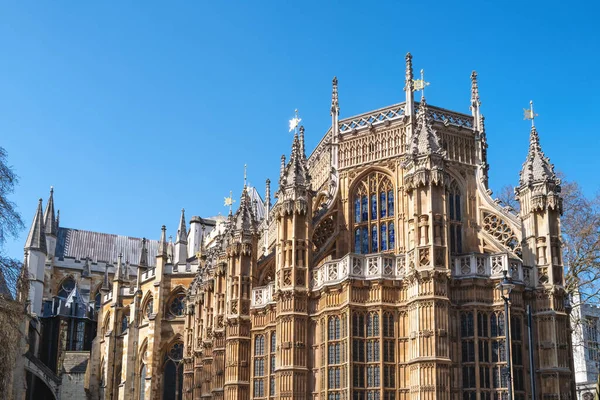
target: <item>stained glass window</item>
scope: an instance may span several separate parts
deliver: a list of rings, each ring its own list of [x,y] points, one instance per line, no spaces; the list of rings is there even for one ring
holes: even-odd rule
[[[169,306],[169,311],[172,316],[180,316],[184,315],[185,309],[185,297],[186,297],[185,293],[181,292],[182,293],[179,293],[173,297]]]
[[[374,253],[382,251],[389,251],[395,248],[394,238],[390,236],[390,223],[393,223],[394,207],[394,197],[391,180],[386,176],[379,172],[373,172],[360,181],[354,191],[353,199],[354,211],[354,252],[362,254]]]

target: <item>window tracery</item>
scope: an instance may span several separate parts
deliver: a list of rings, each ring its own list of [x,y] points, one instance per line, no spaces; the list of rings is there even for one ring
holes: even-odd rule
[[[169,313],[172,317],[176,317],[183,316],[185,311],[186,301],[186,297],[185,292],[181,291],[175,294],[171,299],[169,303],[168,308]]]
[[[514,252],[517,256],[522,257],[522,252],[520,243],[516,235],[508,223],[498,216],[488,212],[483,212],[483,227],[485,231],[496,239],[504,246]]]
[[[61,298],[66,299],[73,290],[75,287],[75,282],[73,278],[71,277],[66,277],[62,282],[60,287],[59,288],[57,296]]]
[[[183,348],[184,346],[182,341],[175,341],[165,353],[163,368],[164,381],[163,386],[163,400],[181,400],[183,393]]]
[[[354,191],[352,203],[353,207],[354,223],[353,234],[354,252],[363,254],[392,251],[395,247],[395,224],[394,220],[395,210],[395,200],[393,186],[389,177],[379,172],[373,172],[359,182]]]

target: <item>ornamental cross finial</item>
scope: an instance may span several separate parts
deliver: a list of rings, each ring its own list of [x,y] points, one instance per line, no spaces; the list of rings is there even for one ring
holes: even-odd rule
[[[227,207],[228,205],[230,213],[232,212],[232,206],[235,201],[232,196],[232,191],[230,191],[230,196],[224,198],[224,206]]]
[[[301,120],[298,116],[298,109],[295,109],[295,117],[290,120],[289,123],[289,132],[290,132],[294,131],[297,135],[298,132],[297,131],[299,124],[301,121]]]
[[[528,109],[523,109],[524,113],[524,120],[531,120],[532,122],[532,127],[534,127],[534,119],[539,115],[535,113],[534,114],[533,101],[530,101],[530,108]]]
[[[421,90],[421,97],[423,100],[424,96],[424,90],[426,86],[430,85],[430,83],[425,81],[424,78],[424,71],[422,68],[421,71],[420,69],[421,79],[414,80],[414,84],[413,91],[416,91]]]

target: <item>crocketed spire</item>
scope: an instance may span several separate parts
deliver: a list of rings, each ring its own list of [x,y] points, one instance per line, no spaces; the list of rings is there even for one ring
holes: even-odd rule
[[[187,233],[185,215],[185,211],[183,208],[181,211],[181,216],[176,238],[176,243],[180,243],[187,244]]]
[[[530,134],[530,142],[528,154],[526,160],[523,165],[520,175],[520,186],[526,186],[535,183],[547,181],[558,181],[553,166],[550,162],[550,159],[546,157],[541,147],[537,130],[535,126],[532,126]]]
[[[338,88],[338,81],[337,77],[334,77],[332,83],[332,95],[331,112],[332,116],[335,112],[335,114],[339,114],[339,109]]]
[[[233,217],[232,224],[233,231],[250,233],[254,232],[256,228],[256,219],[253,206],[251,197],[248,191],[248,187],[244,187],[240,200],[240,204],[238,209]]]
[[[48,202],[45,211],[44,215],[44,219],[45,231],[46,235],[57,236],[57,221],[55,217],[54,203],[53,198],[53,186],[50,189],[50,194]]]
[[[42,200],[40,197],[38,204],[37,210],[33,220],[27,240],[25,246],[25,250],[36,250],[40,251],[45,254],[47,254],[47,248],[45,232],[44,219],[42,211]]]
[[[167,257],[168,245],[166,239],[166,227],[164,224],[161,228],[161,235],[158,248],[158,256],[160,256]]]
[[[431,119],[427,114],[427,106],[425,98],[422,99],[419,105],[417,116],[417,126],[411,138],[409,151],[413,155],[438,154],[442,155],[443,151],[439,139],[432,127]]]
[[[283,168],[283,163],[285,163],[285,158],[282,157],[282,172],[280,180],[280,190],[296,186],[297,187],[308,187],[310,184],[310,178],[306,161],[306,157],[302,153],[303,149],[301,143],[297,134],[295,134],[293,139],[291,155],[288,163]],[[304,134],[304,127],[300,127],[300,131]]]

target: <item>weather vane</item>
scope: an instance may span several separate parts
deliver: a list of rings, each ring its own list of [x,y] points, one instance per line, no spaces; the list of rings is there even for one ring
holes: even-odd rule
[[[289,120],[289,132],[290,132],[294,131],[296,134],[300,121],[301,123],[301,119],[298,116],[298,109],[295,109],[295,116],[293,119]]]
[[[230,191],[230,196],[224,198],[224,206],[227,207],[228,205],[230,213],[232,212],[232,206],[235,201],[232,196],[232,191]]]
[[[422,68],[420,71],[421,77],[421,79],[413,80],[414,89],[412,90],[416,91],[421,90],[422,94],[421,92],[422,97],[424,97],[424,91],[425,87],[430,85],[430,83],[425,81],[424,78],[424,71]]]
[[[534,127],[534,119],[539,115],[534,113],[533,105],[533,101],[530,101],[530,108],[528,109],[523,109],[524,113],[524,120],[531,120],[532,124],[532,127]]]

